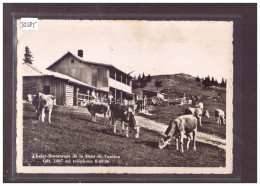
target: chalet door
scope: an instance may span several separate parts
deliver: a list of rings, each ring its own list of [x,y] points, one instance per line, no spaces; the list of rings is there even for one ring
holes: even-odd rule
[[[43,93],[46,94],[50,94],[50,86],[43,86]]]
[[[70,85],[66,85],[66,105],[69,106],[73,106],[74,91],[74,87]]]

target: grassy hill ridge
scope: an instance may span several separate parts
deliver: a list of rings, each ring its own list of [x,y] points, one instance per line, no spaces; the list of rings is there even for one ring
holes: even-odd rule
[[[226,92],[225,88],[212,86],[213,87],[208,88],[204,88],[202,84],[203,83],[196,82],[196,78],[190,75],[182,73],[177,74],[159,75],[151,76],[151,81],[143,84],[137,81],[132,82],[136,85],[133,86],[133,92],[139,95],[142,89],[153,91],[158,91],[166,94],[166,98],[171,98],[182,97],[185,92],[186,97],[187,96],[203,96],[204,98],[211,97],[217,97],[219,93],[224,94],[223,98],[225,98],[225,92]],[[161,87],[156,87],[155,83],[159,81],[161,81]]]

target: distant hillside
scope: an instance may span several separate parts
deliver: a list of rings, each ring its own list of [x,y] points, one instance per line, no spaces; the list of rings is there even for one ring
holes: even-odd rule
[[[151,76],[151,81],[146,83],[141,83],[137,81],[133,81],[133,92],[137,94],[140,94],[142,89],[154,91],[158,91],[162,93],[165,93],[165,97],[168,98],[173,98],[182,97],[185,92],[186,97],[187,96],[194,96],[213,97],[217,97],[218,93],[225,94],[225,88],[218,87],[214,87],[208,88],[205,89],[201,83],[196,82],[196,78],[190,75],[182,73],[178,74],[166,75],[161,75]],[[161,87],[156,87],[156,82],[161,82]]]

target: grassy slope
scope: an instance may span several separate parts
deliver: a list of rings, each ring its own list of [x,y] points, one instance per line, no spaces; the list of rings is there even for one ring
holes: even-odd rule
[[[116,134],[112,133],[112,126],[103,123],[103,118],[98,118],[98,123],[92,123],[85,109],[68,108],[60,106],[55,108],[52,117],[52,124],[48,124],[47,122],[42,123],[36,120],[34,111],[32,105],[24,104],[24,120],[23,124],[24,128],[24,140],[24,165],[43,165],[42,161],[31,158],[33,153],[52,154],[84,154],[119,155],[121,159],[111,159],[109,163],[105,164],[95,164],[91,163],[87,164],[68,164],[64,163],[58,164],[44,164],[47,165],[53,165],[57,166],[62,165],[82,165],[95,166],[99,165],[104,166],[165,166],[188,167],[214,167],[225,166],[225,151],[216,147],[200,143],[197,143],[197,151],[189,150],[184,152],[183,154],[175,150],[175,145],[168,146],[162,150],[158,149],[158,134],[152,131],[141,129],[140,135],[140,139],[134,139],[132,132],[128,140],[122,133]]]
[[[182,97],[184,92],[188,96],[203,96],[202,100],[201,100],[204,104],[205,109],[209,110],[211,118],[203,118],[202,121],[203,128],[199,127],[198,129],[199,131],[215,135],[225,139],[226,135],[226,126],[220,126],[216,125],[214,114],[215,109],[221,109],[226,112],[226,94],[225,89],[221,88],[212,87],[207,89],[203,88],[201,84],[199,84],[195,81],[195,77],[189,75],[183,74],[175,74],[173,75],[165,75],[151,76],[152,80],[143,88],[139,88],[132,91],[136,92],[140,92],[141,89],[153,90],[157,90],[157,88],[154,84],[155,81],[163,81],[162,86],[158,90],[161,91],[166,89],[170,90],[166,97],[173,98]],[[187,107],[195,107],[191,105],[185,105],[181,106],[172,106],[166,107],[162,106],[154,107],[152,108],[154,109],[148,112],[154,115],[153,116],[141,115],[149,119],[150,119],[167,124],[169,123],[169,121],[178,116],[183,115],[184,111]],[[219,92],[222,94],[222,103],[217,102],[212,99],[205,99],[211,97],[217,97]]]
[[[141,88],[134,89],[133,92],[139,92],[143,89],[145,89],[155,91],[161,91],[166,89],[171,90],[171,92],[167,94],[166,98],[174,98],[182,96],[184,92],[187,96],[195,96],[212,97],[217,97],[219,92],[222,93],[223,97],[223,101],[225,104],[225,89],[218,87],[207,88],[207,89],[203,88],[202,84],[195,81],[195,77],[185,74],[176,74],[172,75],[165,75],[151,76],[151,82],[148,82],[145,87]],[[162,87],[157,88],[155,85],[156,80],[157,81],[162,81]]]
[[[218,136],[222,138],[226,138],[226,126],[221,125],[221,126],[217,125],[216,122],[214,115],[214,111],[217,107],[225,111],[225,105],[211,100],[206,100],[205,99],[204,104],[205,109],[209,110],[210,116],[210,118],[207,118],[203,117],[202,119],[202,123],[203,127],[198,126],[198,131],[199,131]],[[151,119],[155,121],[163,123],[167,125],[169,124],[169,123],[172,119],[184,114],[185,109],[189,106],[185,105],[182,105],[184,106],[158,106],[152,107],[154,108],[148,112],[152,114],[153,115],[149,115],[139,114],[142,116],[146,118]]]

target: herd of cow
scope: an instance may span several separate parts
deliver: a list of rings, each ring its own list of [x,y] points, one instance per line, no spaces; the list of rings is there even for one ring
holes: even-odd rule
[[[161,133],[158,146],[161,150],[170,143],[171,139],[174,139],[176,143],[176,149],[179,150],[179,141],[181,146],[181,150],[183,153],[183,140],[186,134],[187,138],[187,148],[188,150],[191,138],[193,138],[193,149],[196,150],[196,138],[197,126],[198,122],[202,128],[201,119],[203,116],[210,117],[208,110],[204,110],[203,103],[199,102],[196,106],[196,108],[192,108],[190,107],[186,109],[184,115],[178,117],[172,120],[169,125],[165,133]],[[121,122],[122,128],[125,132],[126,137],[128,138],[130,129],[136,131],[135,138],[139,138],[140,128],[136,121],[134,116],[135,112],[136,106],[134,102],[129,102],[125,99],[123,103],[108,103],[98,102],[93,100],[83,102],[82,104],[89,112],[92,116],[92,121],[96,123],[96,114],[103,114],[106,119],[108,119],[110,124],[114,126],[113,130],[115,134],[117,131],[117,122]],[[45,111],[48,110],[48,122],[51,123],[51,115],[53,107],[56,103],[55,96],[51,95],[46,95],[40,92],[35,95],[28,95],[28,101],[33,104],[36,110],[36,114],[38,119],[44,122],[45,115]],[[225,112],[219,109],[215,109],[215,114],[216,120],[218,125],[225,124]]]

